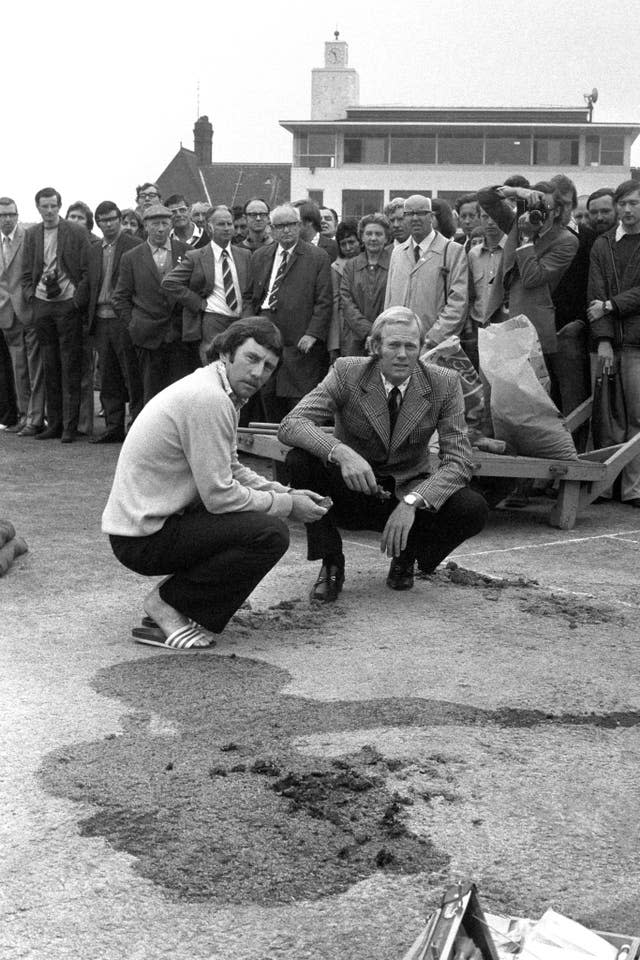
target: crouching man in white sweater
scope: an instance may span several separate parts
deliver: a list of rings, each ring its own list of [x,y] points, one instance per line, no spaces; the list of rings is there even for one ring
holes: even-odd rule
[[[230,618],[288,548],[289,534],[284,517],[303,522],[317,521],[326,511],[320,495],[308,490],[294,490],[268,480],[239,463],[237,452],[237,431],[240,407],[272,376],[283,350],[279,329],[268,319],[248,318],[235,322],[215,340],[213,348],[221,357],[163,390],[144,407],[127,435],[118,462],[112,488],[101,522],[119,562],[145,576],[167,576],[145,596],[143,626],[132,630],[135,641],[178,650],[211,646]]]

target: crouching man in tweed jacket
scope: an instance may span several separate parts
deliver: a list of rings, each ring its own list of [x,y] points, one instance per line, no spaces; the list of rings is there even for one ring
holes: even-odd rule
[[[405,307],[392,307],[375,319],[370,336],[371,357],[340,358],[322,382],[305,396],[280,425],[279,440],[293,447],[286,460],[293,486],[311,489],[331,498],[334,504],[320,520],[307,525],[308,560],[322,559],[322,568],[311,593],[312,600],[335,601],[344,583],[344,558],[339,528],[382,530],[381,551],[392,558],[386,585],[398,591],[413,586],[415,560],[421,572],[430,573],[458,545],[481,531],[486,521],[487,507],[482,497],[468,488],[472,465],[460,382],[456,373],[423,363],[418,359],[426,337],[417,315]],[[436,430],[439,438],[439,466],[432,470],[429,460],[429,441]],[[321,427],[335,421],[333,435]]]

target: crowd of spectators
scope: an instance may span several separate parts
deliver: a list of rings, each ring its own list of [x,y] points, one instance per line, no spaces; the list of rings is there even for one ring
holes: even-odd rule
[[[150,397],[206,363],[214,338],[239,317],[268,316],[279,329],[285,346],[277,372],[242,413],[250,420],[280,421],[325,375],[338,356],[365,356],[371,327],[384,308],[406,306],[421,318],[426,350],[457,334],[474,366],[478,367],[478,331],[484,326],[524,313],[536,329],[551,382],[551,398],[566,415],[591,393],[593,361],[598,355],[606,367],[619,362],[625,390],[630,436],[640,431],[640,183],[632,180],[579,197],[574,183],[561,172],[549,180],[531,185],[521,176],[459,196],[454,204],[420,195],[393,198],[382,211],[340,220],[336,211],[303,199],[271,208],[265,199],[254,196],[241,207],[193,202],[178,194],[162,198],[157,184],[147,182],[137,187],[135,207],[120,209],[114,201],[102,200],[94,210],[80,200],[64,209],[59,191],[47,186],[35,194],[39,223],[22,224],[14,200],[0,196],[0,429],[23,438],[71,443],[84,433],[94,443],[119,443]],[[640,507],[640,466],[630,465],[622,480],[622,500]],[[104,428],[94,436],[94,389],[98,387]]]

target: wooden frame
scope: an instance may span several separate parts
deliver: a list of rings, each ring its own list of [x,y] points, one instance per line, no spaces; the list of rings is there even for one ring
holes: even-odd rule
[[[623,468],[636,456],[640,455],[640,433],[623,444],[591,451],[579,455],[578,460],[559,460],[492,454],[473,448],[473,475],[520,479],[544,479],[557,481],[559,485],[558,497],[549,515],[549,524],[562,529],[572,529],[580,512],[611,486]],[[238,429],[238,449],[254,456],[277,462],[283,462],[290,448],[277,439],[278,423],[250,423],[248,427]],[[567,417],[567,425],[572,432],[591,418],[592,400],[588,399]],[[434,469],[438,464],[437,450],[433,450]],[[333,428],[326,427],[327,433]]]

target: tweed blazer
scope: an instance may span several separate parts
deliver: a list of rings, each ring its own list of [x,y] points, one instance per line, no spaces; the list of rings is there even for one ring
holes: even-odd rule
[[[214,289],[215,283],[215,261],[211,241],[201,248],[189,250],[163,279],[162,286],[182,307],[182,340],[187,341],[198,341],[202,339],[202,301],[207,299]],[[235,264],[241,295],[242,316],[248,316],[251,312],[251,294],[252,278],[250,268],[251,252],[237,245],[230,245],[228,250]]]
[[[19,223],[16,227],[12,244],[11,254],[5,263],[4,256],[0,254],[0,329],[8,329],[13,325],[14,314],[23,325],[29,325],[32,320],[32,308],[25,299],[22,287],[22,266],[24,246],[25,229],[23,225]],[[0,245],[2,240],[0,235]]]
[[[399,498],[410,492],[418,492],[434,509],[439,509],[453,493],[465,486],[471,477],[472,455],[467,433],[461,384],[457,373],[418,361],[410,378],[391,440],[388,404],[377,357],[339,358],[323,381],[300,401],[291,413],[281,423],[278,435],[281,442],[304,449],[325,462],[338,443],[344,443],[366,459],[377,476],[394,476]],[[433,472],[430,464],[429,441],[438,430],[440,464]],[[333,436],[319,428],[336,420]]]
[[[411,238],[394,248],[391,255],[384,307],[405,306],[413,310],[420,318],[427,333],[429,343],[438,344],[450,336],[461,334],[467,317],[468,301],[468,267],[467,256],[462,246],[436,232],[429,247],[423,257],[416,263]]]
[[[76,306],[86,315],[87,333],[93,333],[95,326],[95,315],[102,282],[102,273],[103,255],[102,240],[97,242],[91,243],[86,252],[86,268],[82,279],[77,288],[74,299]],[[121,230],[114,247],[111,275],[111,290],[115,290],[117,285],[120,261],[123,254],[143,241],[139,238]]]
[[[121,259],[118,282],[112,300],[115,311],[127,324],[132,341],[137,346],[152,350],[157,349],[165,342],[174,324],[175,312],[178,308],[175,298],[161,287],[161,279],[149,245],[146,241],[125,252]],[[187,250],[183,242],[171,239],[172,262],[174,266]]]

